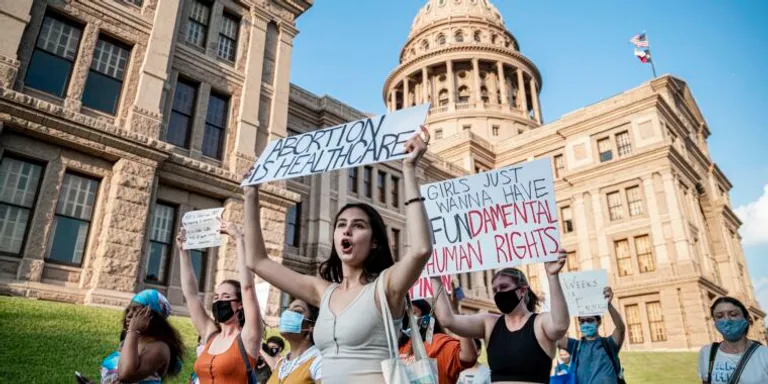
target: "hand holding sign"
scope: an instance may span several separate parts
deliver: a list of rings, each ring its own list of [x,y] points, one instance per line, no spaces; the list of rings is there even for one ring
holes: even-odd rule
[[[220,220],[220,225],[219,232],[225,234],[229,235],[232,239],[236,240],[240,240],[244,238],[242,227],[240,225],[228,222],[229,221]]]
[[[567,260],[567,253],[561,249],[558,254],[558,259],[551,261],[545,263],[545,269],[548,275],[553,276],[559,274],[565,264]]]
[[[182,218],[182,226],[185,230],[182,250],[216,247],[221,244],[221,236],[218,230],[218,222],[223,212],[224,208],[209,209],[187,212]]]
[[[424,132],[424,139],[418,133],[404,144],[405,152],[410,155],[402,160],[404,165],[413,167],[426,151],[430,140],[430,136],[429,132],[425,126],[421,124],[420,129],[423,134]]]
[[[612,302],[614,295],[611,287],[610,286],[606,286],[603,291],[605,299],[606,299],[606,303],[609,304]]]
[[[604,270],[592,270],[588,271],[575,272],[560,274],[559,278],[564,292],[569,313],[574,317],[601,315],[607,311],[608,305],[613,296],[611,288],[607,286],[607,272]]]

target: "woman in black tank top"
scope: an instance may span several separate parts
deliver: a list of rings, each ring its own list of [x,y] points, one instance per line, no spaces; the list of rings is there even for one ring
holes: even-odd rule
[[[497,272],[493,279],[494,300],[498,308],[504,315],[489,314],[457,315],[452,312],[446,296],[438,297],[435,304],[435,315],[444,327],[461,337],[478,338],[482,337],[486,340],[488,360],[492,383],[549,383],[549,376],[555,351],[555,342],[565,336],[569,325],[569,314],[558,276],[566,260],[566,252],[560,251],[557,260],[545,264],[550,290],[551,312],[535,313],[539,300],[530,288],[525,274],[517,268],[506,268]],[[433,284],[441,284],[439,279],[432,279]]]

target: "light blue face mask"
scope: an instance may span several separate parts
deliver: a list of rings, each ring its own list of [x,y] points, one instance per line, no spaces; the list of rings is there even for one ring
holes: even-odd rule
[[[597,333],[597,324],[595,323],[583,323],[581,324],[580,325],[580,330],[582,334],[586,337],[594,337]]]
[[[743,318],[739,319],[729,319],[717,320],[715,323],[717,329],[723,336],[725,340],[733,342],[740,340],[745,334],[749,324],[747,320]]]
[[[290,310],[285,310],[282,314],[280,319],[279,326],[279,332],[284,333],[293,333],[298,334],[302,332],[302,325],[305,317],[301,314]]]

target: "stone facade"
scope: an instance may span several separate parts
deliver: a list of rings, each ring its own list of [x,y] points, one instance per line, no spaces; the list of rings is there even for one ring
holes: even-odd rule
[[[242,223],[241,177],[270,140],[362,118],[366,114],[328,96],[318,96],[289,83],[290,57],[296,19],[314,2],[271,0],[217,0],[212,2],[156,0],[79,1],[19,0],[0,4],[0,20],[6,32],[0,38],[0,166],[27,179],[20,198],[0,196],[1,219],[8,229],[0,232],[0,292],[37,298],[105,306],[124,306],[135,291],[149,287],[165,292],[180,315],[186,311],[179,285],[178,258],[173,242],[182,214],[192,210],[225,206],[225,219]],[[607,268],[618,306],[630,328],[626,350],[694,350],[718,337],[706,311],[716,296],[731,294],[747,303],[756,322],[752,338],[762,338],[764,313],[756,302],[737,231],[740,225],[727,200],[731,184],[707,153],[709,128],[684,81],[667,75],[545,124],[538,98],[543,78],[531,60],[526,58],[495,7],[484,0],[429,0],[417,16],[396,68],[386,80],[382,98],[390,111],[430,101],[433,105],[428,122],[434,140],[416,175],[423,184],[551,156],[560,215],[564,222],[561,240],[570,253],[568,270]],[[303,273],[313,273],[330,252],[334,214],[348,202],[367,202],[378,208],[386,220],[393,250],[401,255],[407,252],[401,166],[395,162],[304,177],[266,185],[262,189],[263,225],[269,256]],[[209,304],[216,282],[235,276],[234,245],[228,242],[199,256],[202,295]],[[490,271],[456,277],[469,295],[462,303],[463,312],[492,311]],[[112,111],[95,108],[88,89],[104,74],[120,81]],[[289,298],[273,289],[268,305],[268,322],[272,323]],[[542,291],[543,266],[525,267],[534,288]],[[77,238],[66,257],[51,251],[51,244],[67,244],[68,235]],[[104,66],[104,57],[121,50],[127,50],[124,62]],[[40,72],[41,62],[57,69],[53,75]],[[68,35],[51,46],[49,36]]]

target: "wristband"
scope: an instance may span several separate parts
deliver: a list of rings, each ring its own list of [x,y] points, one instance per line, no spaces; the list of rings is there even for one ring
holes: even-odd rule
[[[423,197],[418,197],[409,200],[404,203],[405,207],[406,206],[412,203],[421,201],[425,201],[425,198]]]

